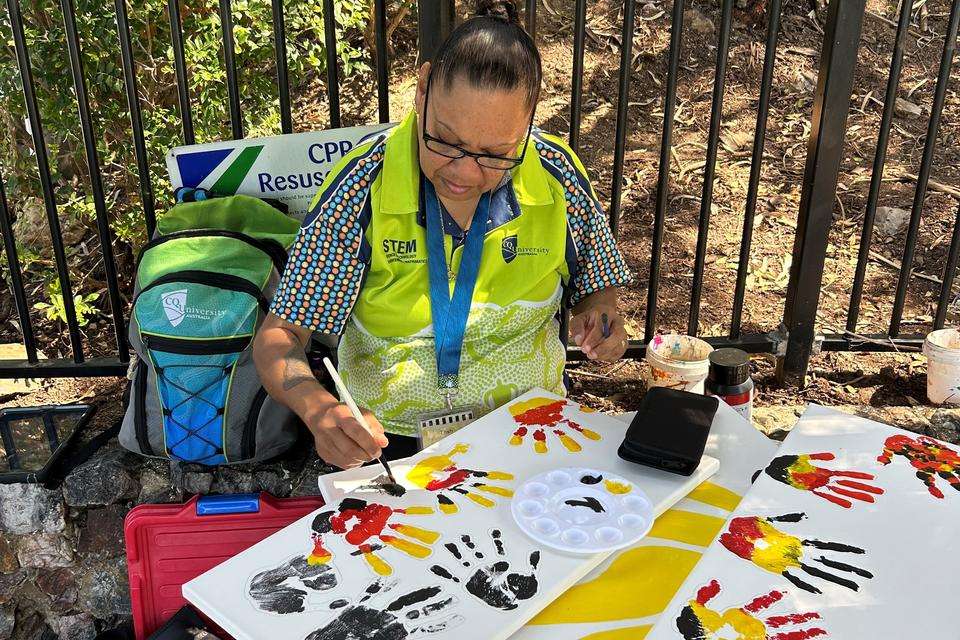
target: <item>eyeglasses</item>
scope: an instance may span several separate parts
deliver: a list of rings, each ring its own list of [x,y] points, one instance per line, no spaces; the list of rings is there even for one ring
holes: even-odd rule
[[[457,145],[448,143],[428,134],[426,130],[426,116],[428,109],[428,103],[432,79],[431,72],[428,82],[424,100],[422,131],[425,146],[431,151],[448,158],[457,159],[467,156],[474,158],[479,165],[486,168],[501,170],[509,170],[522,163],[530,138],[535,111],[532,112],[525,139],[524,145],[519,157],[511,157],[489,154],[480,154],[471,152]]]

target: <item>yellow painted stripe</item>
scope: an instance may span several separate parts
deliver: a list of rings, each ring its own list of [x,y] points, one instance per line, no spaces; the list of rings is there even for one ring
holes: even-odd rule
[[[641,640],[647,636],[648,632],[652,629],[652,625],[645,625],[641,626],[627,627],[619,629],[609,630],[595,633],[582,637],[581,640]]]
[[[701,556],[698,552],[664,546],[645,546],[627,550],[614,559],[606,571],[592,580],[573,586],[531,620],[528,624],[539,625],[606,622],[640,618],[661,613],[666,607]]]
[[[741,496],[734,492],[719,485],[709,482],[704,482],[695,488],[687,497],[696,501],[729,511],[733,511],[737,507],[741,500]]]
[[[657,518],[648,536],[694,545],[705,547],[709,545],[723,527],[726,519],[677,509],[670,509]]]

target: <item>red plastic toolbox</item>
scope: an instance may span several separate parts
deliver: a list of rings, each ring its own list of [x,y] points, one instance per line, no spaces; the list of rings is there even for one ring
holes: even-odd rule
[[[180,593],[183,584],[251,546],[324,504],[320,497],[278,499],[266,493],[194,497],[185,504],[139,505],[127,514],[124,527],[132,611],[137,640],[146,638],[177,612],[186,602]]]

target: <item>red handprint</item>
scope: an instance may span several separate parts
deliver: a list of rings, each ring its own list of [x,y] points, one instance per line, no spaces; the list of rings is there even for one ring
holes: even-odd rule
[[[530,427],[536,427],[533,434],[534,450],[542,455],[548,451],[545,428],[553,427],[552,431],[568,451],[575,453],[582,450],[582,446],[558,425],[565,425],[590,440],[596,441],[602,439],[599,434],[563,416],[563,408],[569,403],[565,400],[541,397],[511,404],[509,410],[515,422],[520,425],[509,440],[509,444],[519,447],[524,441]]]
[[[723,637],[738,640],[804,640],[827,635],[826,630],[816,627],[779,631],[775,631],[787,625],[797,625],[821,618],[818,613],[813,612],[771,616],[761,619],[758,614],[781,600],[785,594],[777,589],[760,596],[743,606],[730,608],[722,612],[708,608],[706,604],[720,593],[721,589],[718,580],[712,580],[709,584],[699,589],[696,598],[689,601],[676,620],[677,628],[686,640],[714,640]],[[728,628],[738,635],[734,636],[724,633]]]
[[[885,441],[883,451],[877,460],[884,465],[890,464],[894,455],[900,455],[906,458],[916,470],[916,475],[928,488],[930,494],[937,498],[944,499],[944,494],[936,485],[936,476],[940,477],[956,490],[960,491],[960,455],[938,440],[925,436],[919,436],[915,439],[903,434],[891,436]]]
[[[870,503],[874,502],[874,495],[884,494],[883,489],[867,484],[845,479],[834,480],[834,478],[854,478],[866,480],[875,480],[874,476],[869,473],[845,470],[831,470],[813,465],[810,460],[832,460],[836,457],[830,452],[778,456],[764,469],[768,475],[778,481],[798,489],[807,491],[845,508],[850,508],[853,503],[842,496]]]
[[[408,507],[404,509],[395,509],[388,506],[355,498],[344,498],[336,510],[323,512],[317,515],[312,524],[314,549],[308,558],[309,565],[324,564],[331,560],[333,554],[324,547],[324,535],[332,533],[343,537],[347,543],[358,548],[350,555],[362,555],[374,572],[380,575],[391,575],[392,567],[375,553],[387,545],[416,558],[425,558],[431,554],[430,546],[439,538],[439,533],[406,524],[390,522],[394,514],[419,515],[434,513],[430,507]],[[403,538],[383,531],[388,529],[407,537]],[[375,543],[374,538],[384,544]]]

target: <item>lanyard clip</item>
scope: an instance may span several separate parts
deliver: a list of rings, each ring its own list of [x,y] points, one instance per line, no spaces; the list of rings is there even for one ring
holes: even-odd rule
[[[453,398],[458,394],[458,374],[438,374],[438,389],[443,396],[445,396],[449,410],[453,408]]]

